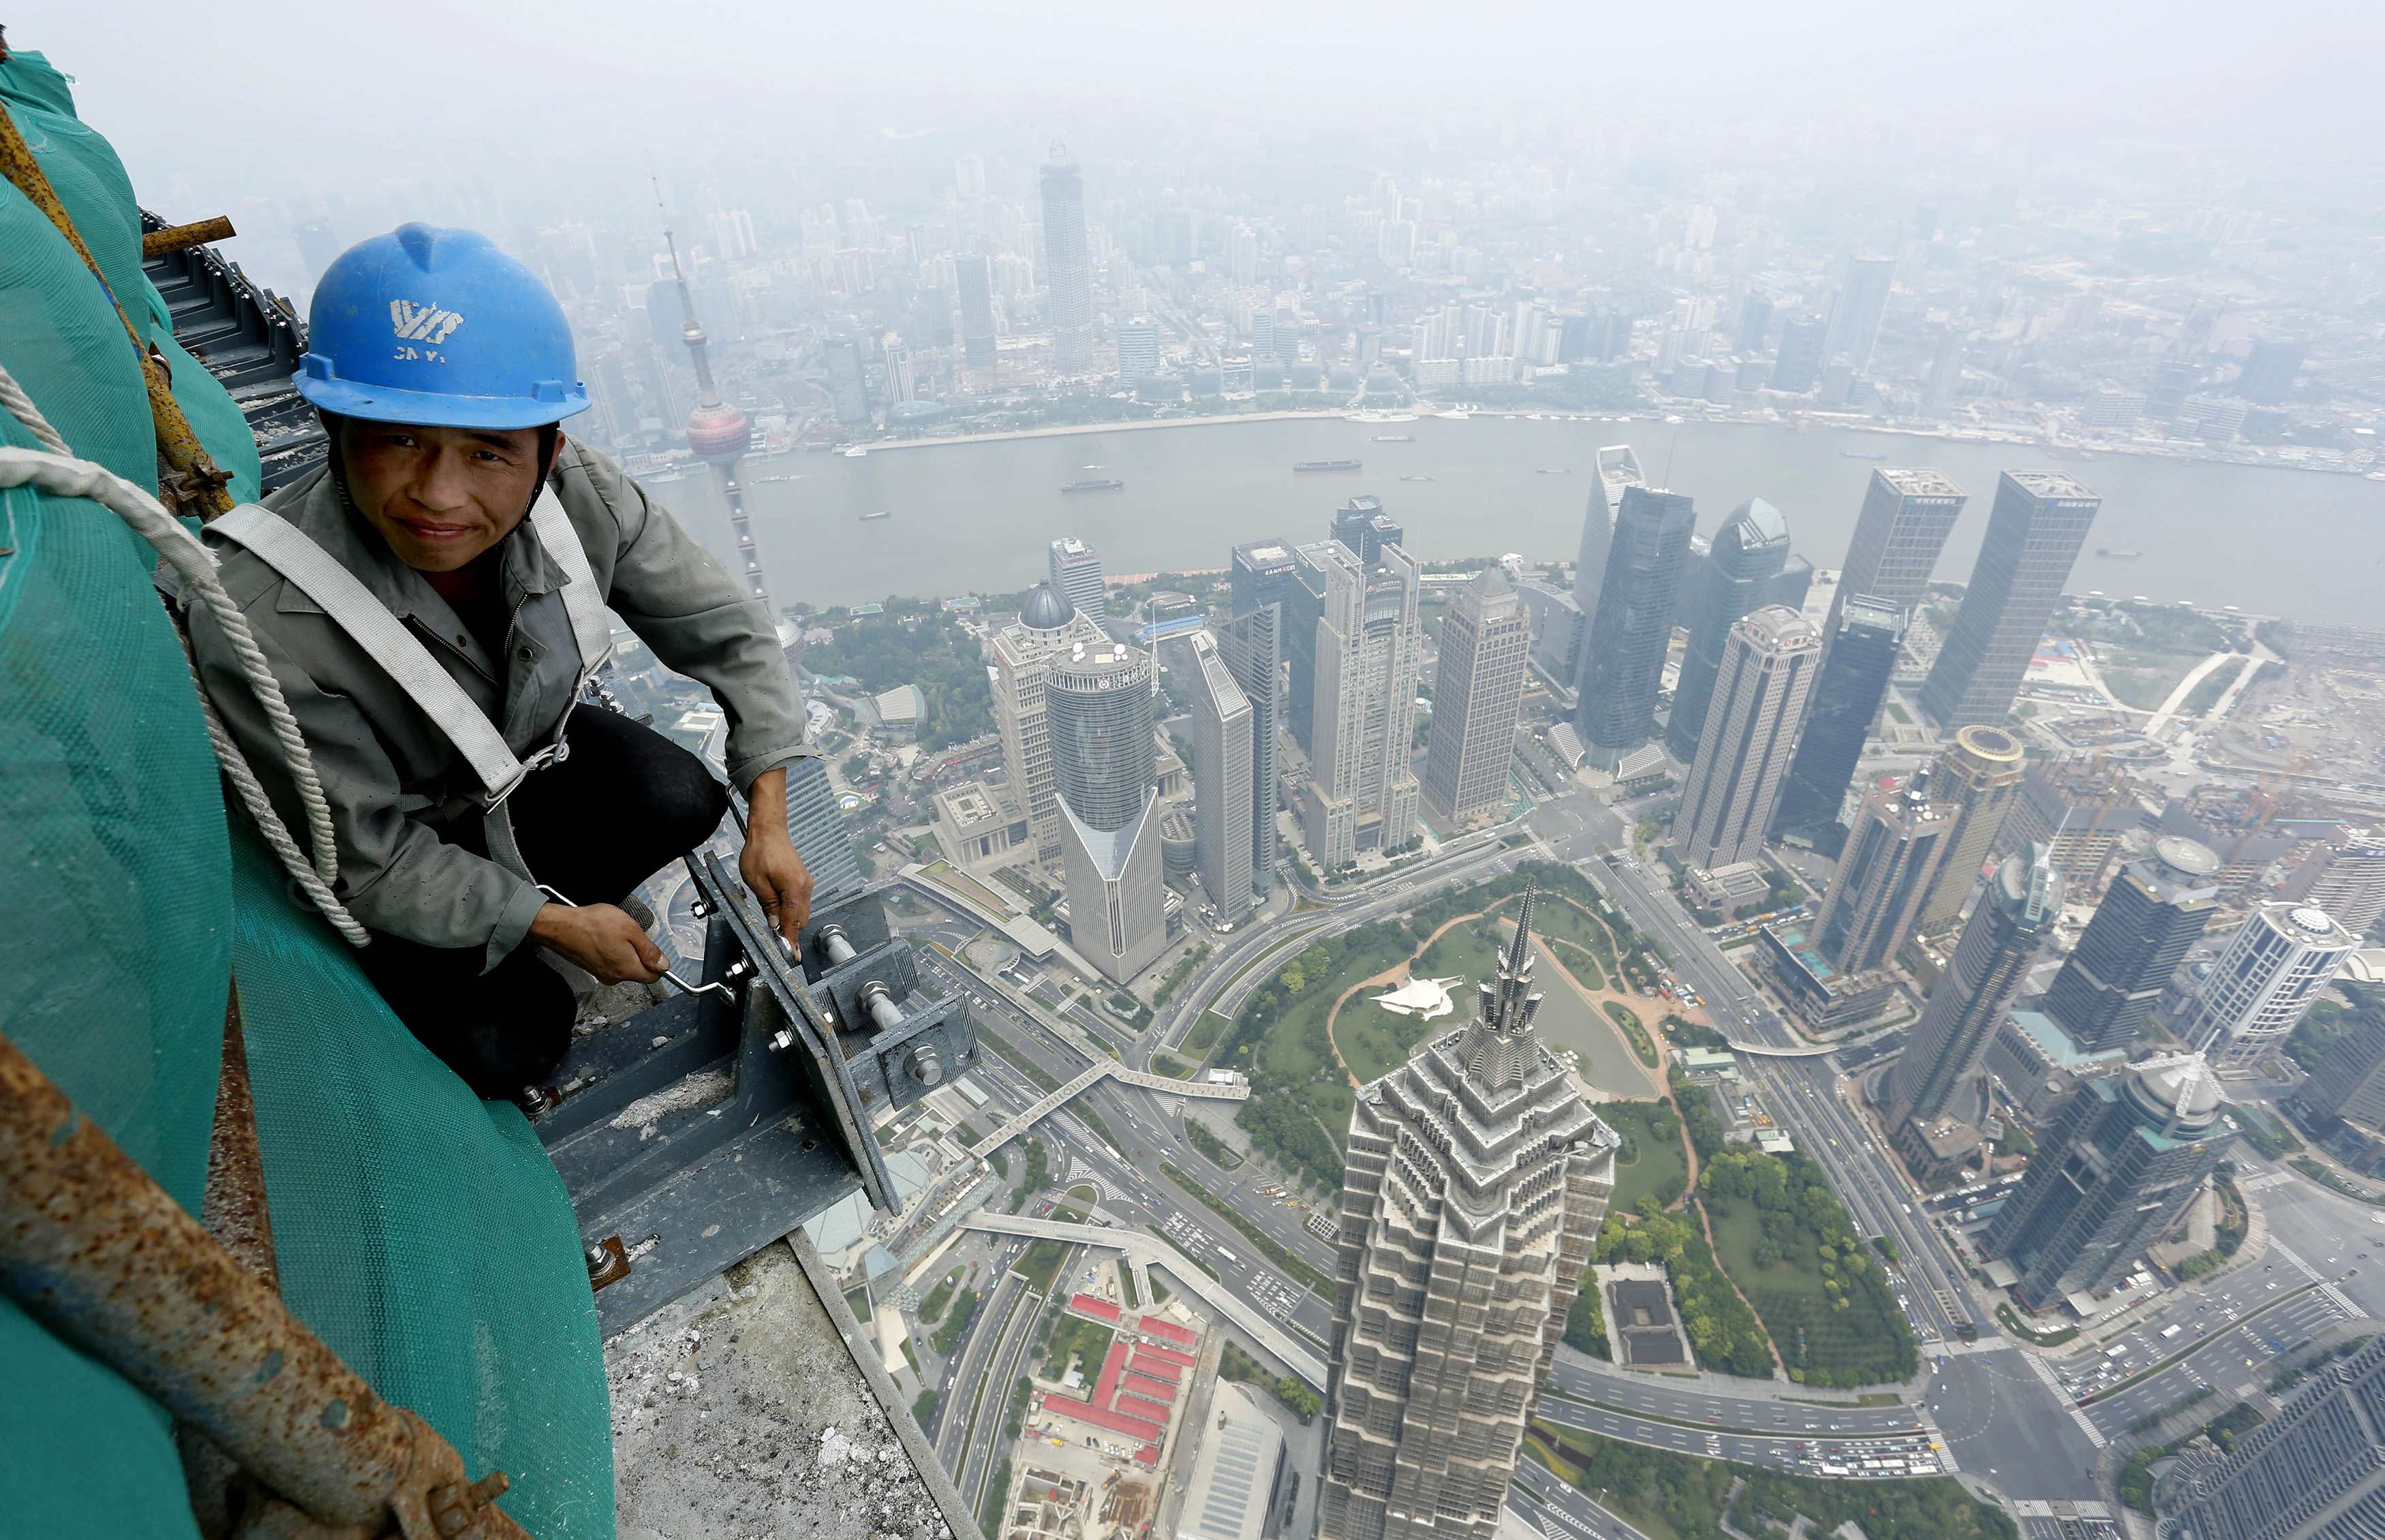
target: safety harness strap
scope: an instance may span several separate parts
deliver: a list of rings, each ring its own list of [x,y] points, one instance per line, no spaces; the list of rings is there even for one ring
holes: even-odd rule
[[[493,724],[413,633],[349,570],[297,528],[259,504],[244,504],[219,517],[206,527],[251,551],[317,604],[356,642],[452,742],[493,798],[508,794],[527,771]],[[568,549],[578,554],[577,539],[568,542]],[[579,553],[579,566],[586,568],[585,553]]]
[[[543,483],[528,519],[541,545],[563,570],[567,581],[561,593],[578,648],[583,680],[605,663],[613,650],[612,627],[601,592],[582,544],[550,483]]]

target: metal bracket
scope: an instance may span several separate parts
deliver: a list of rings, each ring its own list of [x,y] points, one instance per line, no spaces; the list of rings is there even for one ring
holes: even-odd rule
[[[605,1332],[622,1330],[857,1190],[883,1212],[899,1207],[893,1181],[870,1126],[873,1110],[908,1104],[975,1062],[975,1037],[963,997],[928,998],[907,944],[890,936],[876,897],[838,906],[849,927],[874,928],[877,945],[838,966],[842,980],[825,983],[798,970],[729,870],[707,852],[687,859],[697,895],[691,907],[706,923],[704,984],[576,1042],[557,1077],[561,1098],[533,1121],[570,1195],[588,1246],[626,1240],[618,1265],[608,1255],[596,1308]]]

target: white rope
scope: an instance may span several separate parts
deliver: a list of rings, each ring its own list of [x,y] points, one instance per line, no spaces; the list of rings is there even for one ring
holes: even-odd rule
[[[90,499],[118,514],[169,562],[217,620],[269,722],[305,814],[313,854],[301,850],[203,691],[199,695],[207,733],[219,762],[254,821],[293,880],[346,940],[361,948],[370,936],[331,892],[337,881],[337,851],[329,804],[306,742],[243,613],[223,587],[207,548],[145,491],[94,463],[72,457],[63,441],[5,369],[0,366],[0,406],[56,451],[46,452],[0,444],[0,487],[31,485],[55,495]]]

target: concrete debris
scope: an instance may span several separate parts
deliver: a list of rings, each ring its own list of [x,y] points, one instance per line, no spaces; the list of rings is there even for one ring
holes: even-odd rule
[[[806,1278],[784,1246],[775,1246],[729,1272],[708,1299],[700,1296],[670,1308],[608,1343],[620,1534],[644,1540],[743,1540],[749,1536],[869,1536],[879,1540],[952,1540],[952,1533]]]
[[[660,1120],[670,1113],[728,1100],[734,1089],[733,1076],[728,1070],[711,1070],[691,1075],[672,1085],[630,1103],[610,1122],[613,1129],[639,1128],[643,1137],[652,1137]]]

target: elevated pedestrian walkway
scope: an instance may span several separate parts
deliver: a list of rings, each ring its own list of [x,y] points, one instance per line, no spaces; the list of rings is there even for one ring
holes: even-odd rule
[[[1149,1265],[1165,1264],[1182,1288],[1254,1340],[1305,1383],[1322,1393],[1326,1384],[1326,1363],[1273,1321],[1233,1294],[1168,1241],[1133,1231],[981,1212],[966,1221],[965,1228],[1025,1237],[1055,1239],[1126,1253],[1142,1284]]]
[[[1049,1092],[992,1133],[969,1146],[971,1157],[982,1160],[1028,1130],[1033,1124],[1104,1080],[1110,1079],[1155,1092],[1205,1099],[1242,1101],[1249,1097],[1248,1084],[1181,1081],[1124,1067],[1104,1058],[1067,1083]]]

